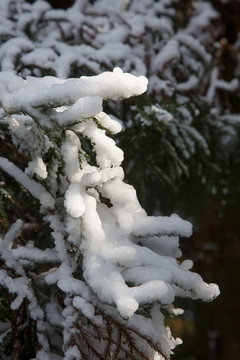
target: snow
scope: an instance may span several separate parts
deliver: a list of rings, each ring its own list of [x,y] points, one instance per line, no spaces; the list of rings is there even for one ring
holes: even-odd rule
[[[92,321],[100,321],[94,307],[107,306],[144,335],[150,336],[159,343],[167,357],[179,341],[172,338],[170,332],[164,325],[163,317],[159,309],[148,319],[136,313],[141,305],[157,303],[162,307],[168,306],[174,314],[172,304],[176,297],[181,296],[208,301],[218,296],[219,290],[216,284],[206,284],[199,275],[191,271],[192,264],[191,260],[180,261],[179,236],[189,237],[192,233],[192,225],[175,214],[169,217],[148,215],[139,203],[134,187],[124,182],[124,173],[122,168],[123,152],[109,135],[121,131],[121,123],[102,111],[102,101],[108,99],[119,99],[142,94],[146,89],[148,81],[144,76],[136,76],[123,72],[120,68],[96,76],[65,80],[49,76],[41,78],[28,77],[24,80],[10,72],[1,72],[0,77],[0,102],[7,116],[10,132],[14,142],[30,158],[25,171],[20,170],[17,165],[0,156],[0,168],[30,192],[42,205],[41,212],[45,215],[43,220],[48,223],[51,229],[52,248],[39,249],[34,242],[13,248],[13,241],[21,232],[23,224],[19,221],[9,230],[2,242],[7,265],[20,268],[21,278],[10,278],[4,269],[0,271],[0,283],[17,295],[11,305],[13,309],[18,309],[25,297],[30,300],[30,315],[37,320],[39,341],[43,344],[43,352],[39,351],[36,358],[42,359],[50,351],[43,334],[45,330],[44,317],[51,324],[62,324],[65,359],[80,358],[79,349],[71,345],[71,334],[75,333],[79,314]],[[51,295],[45,307],[38,304],[23,267],[39,263],[53,264],[37,277],[42,286],[47,286]],[[170,60],[179,57],[175,39],[158,59],[163,66]],[[154,112],[159,122],[169,124],[174,121],[170,113],[156,105],[144,110]],[[61,315],[55,288],[64,294],[64,308]],[[152,354],[152,350],[146,346],[146,351]],[[158,325],[152,317],[158,317]],[[50,161],[44,161],[48,156]]]
[[[65,195],[65,200],[64,204],[69,215],[74,218],[78,218],[83,215],[83,214],[85,210],[85,206],[83,198],[84,194],[84,189],[81,189],[81,185],[77,182],[73,182],[69,187]]]
[[[97,120],[101,123],[103,127],[107,128],[112,134],[116,134],[120,132],[122,129],[122,128],[121,124],[113,119],[112,120],[110,115],[109,117],[106,113],[102,112],[99,111],[98,115],[96,117]]]
[[[19,218],[10,228],[8,232],[6,234],[4,240],[4,247],[9,250],[11,249],[12,245],[14,239],[19,236],[22,230],[23,224],[23,223]]]
[[[71,180],[74,175],[78,172],[79,168],[79,159],[78,152],[80,148],[80,142],[78,138],[74,132],[70,130],[67,130],[65,136],[65,140],[62,145],[61,148],[61,152],[66,165],[66,169],[68,176],[69,180]]]
[[[123,151],[116,146],[114,140],[106,136],[105,135],[105,131],[98,128],[94,121],[89,121],[88,127],[84,128],[83,135],[84,135],[91,139],[91,140],[96,152],[96,159],[101,169],[109,168],[112,166],[119,166],[123,160]]]
[[[236,91],[239,87],[239,80],[235,78],[228,82],[224,80],[218,79],[219,73],[219,71],[217,67],[214,67],[211,73],[210,82],[207,92],[206,97],[206,101],[210,104],[213,102],[216,92],[217,89],[223,89],[227,91],[232,92]]]
[[[40,346],[42,350],[40,351],[39,358],[49,359],[50,360],[48,355],[49,347],[48,341],[45,335],[46,330],[45,325],[43,321],[44,314],[41,308],[38,304],[33,290],[31,284],[31,280],[27,276],[23,268],[22,264],[14,259],[12,255],[11,248],[11,242],[18,236],[21,229],[22,225],[21,221],[17,221],[12,225],[10,229],[6,235],[2,240],[0,237],[0,254],[8,270],[0,270],[0,284],[8,289],[9,293],[14,294],[14,298],[10,304],[11,309],[18,310],[22,303],[25,298],[27,301],[29,313],[31,317],[35,322],[36,326],[36,333]],[[11,277],[13,273],[15,276]]]
[[[89,97],[84,97],[75,102],[74,105],[65,108],[65,109],[61,114],[57,114],[57,120],[60,126],[63,125],[67,125],[70,118],[72,123],[74,122],[78,122],[79,119],[84,118],[90,118],[94,115],[95,115],[99,114],[102,110],[102,98],[99,96],[93,96]],[[58,108],[56,110],[58,113]]]
[[[93,306],[91,304],[87,303],[85,299],[81,297],[77,296],[75,296],[73,300],[73,306],[75,307],[83,313],[84,315],[85,316],[90,319],[93,318],[94,314],[95,311]]]
[[[162,304],[170,304],[174,301],[175,293],[173,289],[165,282],[161,280],[150,280],[139,286],[133,289],[133,295],[136,300],[141,304],[142,303],[152,303],[160,300]]]
[[[82,358],[80,353],[76,345],[74,346],[72,346],[68,348],[65,352],[64,360],[80,359],[79,360]]]
[[[31,179],[15,165],[5,158],[1,157],[0,158],[0,168],[15,179],[18,182],[26,188],[33,196],[34,197],[38,199],[43,206],[49,209],[53,209],[54,207],[54,200],[52,197],[42,185],[38,183]]]
[[[29,40],[21,38],[22,37],[13,37],[15,38],[9,40],[6,44],[1,45],[0,56],[1,66],[1,70],[4,71],[14,70],[16,58],[18,57],[19,52],[24,51],[29,51],[33,50],[33,45]]]
[[[180,55],[178,48],[178,42],[174,39],[173,39],[169,41],[154,58],[152,62],[152,70],[154,71],[163,70],[165,66],[169,64],[171,62],[177,59],[179,59]]]
[[[28,163],[28,167],[25,171],[25,173],[31,176],[31,175],[35,173],[36,174],[40,177],[38,178],[46,179],[48,175],[47,171],[46,166],[43,161],[41,157],[39,156],[37,156],[37,157]]]
[[[87,78],[88,77],[82,77],[79,79],[69,79],[59,84],[50,77],[46,77],[42,83],[45,88],[47,82],[48,83],[52,82],[53,85],[44,89],[40,87],[40,82],[39,82],[39,87],[33,91],[34,81],[30,78],[25,82],[24,91],[21,87],[18,91],[16,88],[11,97],[11,101],[8,97],[8,102],[3,98],[4,94],[1,95],[0,101],[4,103],[6,110],[11,113],[16,111],[16,108],[29,111],[29,104],[31,104],[31,108],[37,108],[44,105],[48,107],[54,107],[56,108],[65,105],[70,105],[77,102],[81,97],[92,97],[101,95],[102,99],[111,99],[115,100],[141,94],[146,91],[148,80],[143,76],[135,77],[131,74],[123,73],[121,69],[116,68],[111,72],[106,72],[99,75]],[[2,85],[1,88],[1,94],[7,86],[7,79],[10,77],[14,77],[14,75],[3,72],[0,77]],[[83,103],[82,101],[71,111],[78,110],[78,105],[81,107]],[[96,108],[99,109],[99,98],[96,98],[97,103]],[[61,116],[61,112],[55,115]],[[113,85],[117,83],[117,88]],[[16,79],[14,83],[19,82]]]
[[[211,58],[210,54],[208,54],[204,47],[201,44],[199,40],[192,36],[183,32],[179,32],[176,37],[180,43],[190,48],[195,52],[207,63],[209,63],[211,59]]]
[[[192,233],[192,225],[187,221],[183,220],[175,214],[173,214],[169,217],[160,217],[162,218],[149,216],[143,218],[139,217],[134,225],[133,231],[134,235],[138,236],[142,236],[163,235],[165,234],[170,235],[175,235],[179,234],[181,236],[189,237]]]
[[[17,247],[17,248],[12,250],[12,254],[14,259],[25,259],[35,263],[41,262],[39,263],[54,262],[58,262],[58,258],[55,252],[55,250],[50,249],[42,250],[35,248],[30,248],[22,246]]]
[[[198,85],[199,80],[198,79],[195,75],[192,75],[186,82],[177,84],[176,88],[181,92],[188,91],[194,88]]]

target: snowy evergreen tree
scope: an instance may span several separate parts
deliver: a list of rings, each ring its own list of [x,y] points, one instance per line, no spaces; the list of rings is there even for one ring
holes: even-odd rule
[[[214,189],[221,190],[228,187],[229,175],[227,171],[233,153],[238,151],[240,110],[237,104],[239,99],[239,72],[236,56],[239,45],[236,40],[230,55],[234,58],[231,72],[227,75],[221,59],[226,53],[227,43],[219,14],[211,5],[210,1],[148,0],[117,1],[98,0],[94,1],[77,0],[66,10],[53,8],[45,1],[41,1],[7,0],[1,3],[1,33],[2,45],[0,51],[1,71],[11,70],[24,77],[28,75],[38,76],[53,75],[64,79],[85,75],[90,76],[119,66],[125,71],[137,75],[145,75],[149,80],[148,92],[140,102],[125,101],[117,106],[109,103],[106,110],[122,120],[124,124],[123,134],[120,138],[120,144],[125,150],[125,161],[124,166],[128,180],[136,185],[142,201],[146,191],[154,186],[156,192],[156,181],[168,190],[177,189],[184,180],[196,174],[206,182],[210,192]],[[165,117],[166,110],[172,115]]]
[[[25,239],[23,231],[34,225],[17,219],[2,238],[0,250],[1,258],[0,282],[3,293],[8,299],[9,309],[14,315],[9,324],[4,318],[1,339],[2,349],[6,355],[6,340],[11,334],[14,358],[23,358],[22,353],[30,327],[32,335],[32,357],[39,359],[125,359],[129,354],[141,359],[168,359],[173,349],[182,340],[173,338],[169,329],[164,324],[164,312],[174,315],[181,314],[183,309],[175,309],[173,304],[176,297],[188,297],[208,301],[213,299],[220,293],[216,284],[205,284],[199,275],[190,271],[192,264],[191,260],[180,261],[179,236],[191,236],[191,224],[175,215],[168,217],[149,217],[139,204],[134,188],[123,182],[123,171],[120,165],[124,154],[107,134],[117,134],[121,129],[121,124],[102,111],[102,101],[108,99],[115,100],[141,94],[146,90],[148,79],[127,74],[117,68],[112,72],[106,72],[97,76],[63,80],[53,77],[36,78],[29,77],[25,80],[10,72],[2,72],[0,76],[0,99],[2,108],[6,116],[2,121],[8,127],[14,144],[28,160],[24,171],[5,157],[0,157],[0,168],[33,196],[41,205],[42,222],[49,224],[51,231],[47,238]],[[31,218],[31,212],[24,217]]]
[[[190,208],[182,187],[194,186],[196,179],[205,184],[207,197],[217,192],[227,194],[239,172],[240,147],[239,56],[240,45],[239,26],[235,24],[234,32],[224,27],[221,16],[232,1],[128,0],[71,0],[63,2],[36,0],[0,0],[0,258],[0,353],[4,360],[17,359],[71,360],[78,359],[167,359],[181,339],[174,339],[164,321],[165,314],[178,315],[184,311],[174,308],[175,298],[184,297],[209,301],[219,294],[215,284],[207,285],[198,274],[191,271],[192,262],[181,257],[178,238],[191,236],[191,224],[175,215],[168,217],[148,216],[139,203],[135,191],[149,213],[164,211],[164,198],[169,200],[174,189],[184,200],[184,208]],[[235,197],[240,187],[234,186]]]

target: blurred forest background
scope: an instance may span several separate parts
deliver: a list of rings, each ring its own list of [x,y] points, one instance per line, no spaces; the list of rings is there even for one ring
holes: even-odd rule
[[[66,1],[49,0],[44,7],[40,1],[1,1],[0,28],[0,70],[13,70],[20,75],[72,77],[95,74],[121,66],[123,70],[149,77],[149,89],[147,94],[133,100],[125,100],[115,108],[110,102],[107,106],[107,112],[123,121],[124,130],[118,139],[119,145],[125,152],[124,168],[127,181],[136,188],[141,204],[149,214],[169,215],[174,212],[194,224],[194,235],[189,239],[181,239],[183,257],[195,261],[193,270],[201,274],[205,281],[218,283],[222,294],[211,304],[180,299],[179,306],[187,310],[183,316],[168,320],[174,335],[183,338],[184,345],[176,347],[173,360],[213,360],[238,359],[240,351],[240,318],[239,314],[240,282],[239,278],[240,266],[240,100],[239,80],[240,74],[240,0],[179,1],[154,0],[126,1]],[[0,172],[0,226],[4,231],[17,217],[24,218],[31,207],[31,200],[15,183]],[[23,169],[27,159],[14,147],[6,129],[2,128],[0,132],[0,154],[7,157]],[[44,232],[40,225],[33,232]],[[129,26],[136,18],[136,26]],[[142,28],[138,22],[140,18],[142,22]],[[169,114],[174,117],[170,121]]]

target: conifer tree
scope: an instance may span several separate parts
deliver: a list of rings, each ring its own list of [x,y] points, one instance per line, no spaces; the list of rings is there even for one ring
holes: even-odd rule
[[[158,190],[156,183],[169,192],[178,189],[183,182],[196,174],[205,181],[209,193],[214,189],[221,190],[229,186],[229,174],[227,170],[231,165],[232,157],[239,147],[239,72],[237,54],[239,46],[236,35],[233,44],[228,44],[220,14],[213,7],[210,1],[185,1],[171,0],[165,1],[144,0],[118,1],[117,7],[114,1],[99,0],[91,1],[77,0],[66,9],[53,9],[47,1],[41,1],[8,0],[1,4],[1,32],[2,46],[0,52],[1,70],[11,70],[24,77],[28,75],[39,76],[52,75],[65,79],[71,77],[98,74],[103,71],[112,71],[114,67],[119,66],[125,71],[137,75],[145,75],[149,80],[148,91],[141,99],[135,102],[131,100],[122,102],[117,107],[108,103],[106,111],[121,118],[124,123],[123,132],[118,141],[125,150],[125,158],[124,167],[128,180],[136,186],[142,202],[149,194],[152,199]],[[154,206],[149,206],[149,211],[153,210]],[[228,56],[229,60],[221,61]]]
[[[198,274],[191,271],[192,261],[182,261],[178,238],[191,236],[191,224],[174,215],[167,217],[147,216],[137,199],[149,213],[164,211],[174,192],[184,199],[184,210],[190,208],[184,190],[203,184],[207,195],[226,192],[234,184],[233,179],[239,172],[239,128],[240,118],[239,95],[239,26],[232,21],[223,21],[225,9],[231,7],[231,1],[132,0],[128,1],[86,0],[65,1],[63,6],[52,0],[5,0],[0,3],[0,287],[0,352],[5,359],[86,359],[167,359],[181,339],[174,339],[164,323],[164,315],[180,315],[183,310],[173,308],[177,297],[199,298],[209,302],[219,293],[215,284],[207,285]],[[240,188],[235,186],[233,193],[236,197]]]
[[[2,72],[0,76],[0,100],[5,116],[2,121],[6,125],[16,148],[15,153],[25,155],[25,165],[23,169],[6,157],[0,157],[0,167],[5,174],[12,179],[32,196],[34,202],[40,203],[41,223],[33,222],[31,208],[11,225],[7,232],[2,235],[0,251],[1,258],[0,281],[4,301],[0,304],[4,327],[1,336],[1,346],[5,359],[8,355],[18,359],[26,358],[75,360],[84,359],[124,359],[129,355],[141,359],[168,359],[173,349],[181,341],[172,337],[169,329],[164,324],[164,312],[174,315],[181,314],[183,309],[176,309],[173,304],[176,297],[200,298],[206,301],[214,299],[219,293],[217,285],[205,283],[199,275],[190,271],[192,264],[191,260],[180,261],[179,236],[191,236],[191,224],[175,215],[168,217],[149,217],[138,202],[135,189],[122,181],[124,177],[121,165],[123,153],[108,134],[117,134],[121,129],[121,124],[102,111],[102,100],[114,100],[140,94],[146,90],[147,78],[127,74],[117,68],[112,72],[106,72],[97,76],[63,80],[53,77],[36,78],[29,77],[25,80],[10,72]],[[31,227],[40,228],[41,224],[47,224],[49,232],[29,239],[23,235],[25,231],[31,231]],[[12,352],[8,347],[9,342],[13,345]],[[23,198],[17,203],[22,207]],[[26,340],[30,336],[30,345]]]

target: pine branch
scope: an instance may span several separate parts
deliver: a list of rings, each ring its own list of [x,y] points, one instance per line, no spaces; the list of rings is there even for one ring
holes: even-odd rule
[[[115,327],[118,331],[118,338],[120,342],[116,352],[118,355],[119,351],[118,349],[123,346],[123,337],[127,342],[128,346],[131,352],[136,354],[145,360],[149,360],[143,350],[142,352],[137,344],[136,346],[136,341],[135,336],[146,342],[149,346],[160,354],[161,354],[164,359],[168,360],[169,358],[164,354],[160,344],[154,343],[152,339],[142,334],[141,334],[140,330],[137,330],[131,326],[126,322],[118,316],[113,316],[109,314],[106,310],[101,310],[98,306],[96,311],[100,314],[107,324],[110,324]]]

